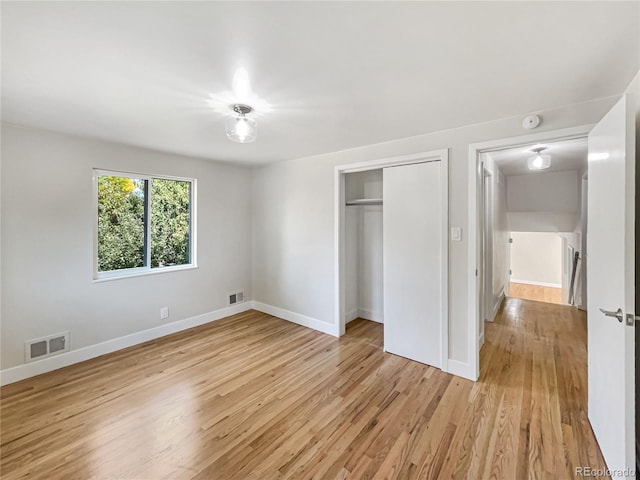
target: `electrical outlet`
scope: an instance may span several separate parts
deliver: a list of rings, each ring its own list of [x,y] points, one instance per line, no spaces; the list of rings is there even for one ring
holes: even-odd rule
[[[160,309],[160,319],[165,319],[169,317],[169,311],[168,307],[164,307]]]

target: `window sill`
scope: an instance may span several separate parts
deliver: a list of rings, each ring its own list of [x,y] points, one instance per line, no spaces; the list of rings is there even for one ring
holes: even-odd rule
[[[190,264],[188,265],[184,265],[159,268],[158,267],[151,269],[143,268],[125,273],[110,273],[106,275],[104,273],[91,281],[94,283],[98,283],[143,276],[153,275],[172,272],[197,269],[199,267],[195,264]]]

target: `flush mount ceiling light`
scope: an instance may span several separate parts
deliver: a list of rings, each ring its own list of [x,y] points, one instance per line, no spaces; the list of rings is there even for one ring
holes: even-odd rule
[[[251,106],[243,104],[235,104],[230,107],[237,115],[229,117],[225,120],[226,136],[232,141],[240,143],[249,143],[255,141],[257,134],[257,122],[253,119],[245,116],[253,111]]]
[[[222,91],[216,94],[210,94],[208,104],[215,112],[224,116],[226,134],[229,140],[239,143],[249,143],[256,140],[257,132],[257,118],[272,112],[272,106],[265,100],[254,93],[251,86],[251,82],[247,70],[243,68],[239,68],[234,72],[231,90]]]
[[[538,147],[531,150],[537,154],[528,158],[527,163],[529,170],[541,170],[546,169],[550,167],[551,157],[550,155],[544,155],[540,153],[547,149],[547,147]]]

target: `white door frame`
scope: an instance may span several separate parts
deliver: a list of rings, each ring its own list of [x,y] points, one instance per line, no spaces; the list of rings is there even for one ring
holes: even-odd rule
[[[479,283],[476,275],[483,275],[482,266],[477,254],[478,236],[478,200],[477,196],[480,189],[478,182],[478,165],[480,154],[484,152],[529,145],[537,143],[559,141],[580,138],[585,138],[594,125],[589,124],[580,126],[537,133],[470,144],[469,149],[468,179],[469,199],[468,211],[469,215],[468,230],[469,234],[468,255],[468,330],[469,334],[468,341],[469,374],[466,378],[478,379],[480,366],[479,355],[480,350],[478,337],[480,312]]]
[[[388,167],[435,161],[441,161],[442,201],[443,210],[442,223],[442,302],[441,341],[442,371],[448,371],[448,329],[449,325],[448,306],[448,221],[448,149],[442,149],[425,152],[336,166],[334,174],[334,190],[335,194],[334,205],[334,235],[335,255],[334,259],[335,289],[334,323],[336,327],[335,336],[343,336],[346,328],[345,316],[346,288],[346,276],[345,253],[346,249],[345,232],[345,219],[346,215],[345,198],[345,174],[378,169]]]
[[[479,227],[478,238],[480,245],[480,250],[483,256],[481,268],[479,270],[479,290],[480,294],[479,301],[479,311],[480,317],[477,328],[480,333],[478,339],[480,349],[484,343],[484,322],[493,320],[488,313],[493,310],[493,305],[489,300],[489,292],[493,290],[488,281],[487,275],[489,268],[487,261],[487,255],[489,245],[493,246],[493,242],[489,242],[488,230],[492,230],[493,216],[492,212],[486,212],[493,207],[493,202],[486,201],[493,195],[487,182],[492,176],[491,171],[487,168],[486,163],[480,160],[480,167],[479,172],[481,185],[479,187],[481,191],[479,199],[483,214],[478,224]],[[493,255],[491,255],[491,260],[493,259]]]

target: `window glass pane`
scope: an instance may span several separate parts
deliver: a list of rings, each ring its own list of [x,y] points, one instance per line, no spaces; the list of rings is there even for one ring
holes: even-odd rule
[[[191,182],[165,179],[157,179],[153,178],[151,189],[151,268],[190,264],[190,229],[191,217],[190,212]]]
[[[142,179],[114,176],[98,176],[98,271],[110,271],[144,266],[145,224],[145,192],[146,182]]]

